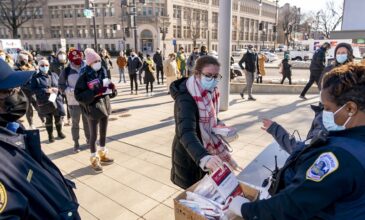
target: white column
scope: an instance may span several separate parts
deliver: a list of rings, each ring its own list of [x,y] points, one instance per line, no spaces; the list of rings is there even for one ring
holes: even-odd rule
[[[218,51],[219,61],[221,65],[221,73],[223,77],[219,84],[220,96],[220,111],[224,111],[228,110],[229,104],[230,82],[230,61],[231,53],[232,19],[232,0],[222,0],[219,2],[218,35]]]

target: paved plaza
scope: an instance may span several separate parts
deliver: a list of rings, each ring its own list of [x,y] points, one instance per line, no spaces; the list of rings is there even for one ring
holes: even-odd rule
[[[48,145],[46,132],[38,120],[38,125],[41,131],[42,147],[45,152],[56,164],[67,177],[75,181],[77,188],[76,192],[80,205],[81,218],[86,220],[99,219],[111,220],[115,219],[126,220],[142,219],[155,220],[167,220],[174,219],[173,200],[182,190],[170,182],[171,155],[171,146],[174,134],[173,101],[167,93],[166,86],[156,86],[154,98],[146,97],[144,85],[140,90],[139,95],[130,95],[129,84],[118,84],[119,95],[112,102],[113,113],[109,120],[107,144],[111,154],[115,159],[115,163],[105,167],[103,174],[96,174],[89,166],[90,153],[86,145],[78,155],[73,153],[73,144],[70,127],[64,127],[64,131],[68,138]],[[220,118],[228,125],[234,126],[239,132],[239,139],[232,144],[234,158],[243,168],[272,141],[272,137],[261,129],[261,118],[271,118],[284,125],[291,132],[298,129],[303,137],[309,128],[313,114],[309,106],[318,102],[318,96],[308,96],[309,100],[305,101],[299,100],[297,95],[270,95],[266,94],[256,95],[258,102],[250,102],[242,100],[237,93],[230,96],[230,107],[228,111],[220,113]],[[86,139],[81,139],[80,144],[84,143]]]

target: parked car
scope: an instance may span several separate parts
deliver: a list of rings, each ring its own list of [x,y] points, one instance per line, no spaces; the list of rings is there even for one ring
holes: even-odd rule
[[[268,52],[264,52],[264,56],[265,55],[267,59],[266,58],[266,62],[273,62],[277,60],[278,60],[278,56],[276,54]]]

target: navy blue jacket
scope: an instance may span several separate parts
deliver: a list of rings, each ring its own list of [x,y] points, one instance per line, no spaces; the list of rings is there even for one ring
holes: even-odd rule
[[[50,87],[58,88],[58,82],[59,78],[57,74],[49,72],[48,74],[45,74],[39,71],[32,77],[31,82],[31,87],[33,91],[36,96],[38,106],[39,105],[45,104],[50,101],[48,101],[50,95],[51,94],[47,93],[47,89],[52,88]],[[65,116],[65,112],[63,104],[63,100],[60,92],[58,92],[56,100],[57,112],[56,110],[55,114],[61,116]]]
[[[74,183],[64,178],[61,172],[41,150],[39,130],[27,131],[18,128],[18,134],[8,131],[4,127],[0,127],[0,201],[0,219],[29,219],[76,220],[80,219],[78,212],[78,203],[75,195],[73,191],[75,187]]]
[[[259,219],[270,220],[295,219],[315,219],[342,220],[346,219],[357,220],[365,219],[365,126],[330,133],[326,142],[315,145],[306,146],[293,157],[289,160],[279,174],[279,190],[274,196],[266,200],[261,200],[256,202],[243,204],[241,210],[243,217],[247,220]],[[294,171],[294,175],[290,181],[285,181],[284,178],[287,169]]]
[[[300,140],[296,140],[295,136],[292,135],[287,132],[281,125],[274,122],[267,130],[268,133],[272,135],[281,148],[287,152],[287,153],[292,154],[294,150],[302,148],[304,143]],[[311,109],[314,111],[315,115],[310,129],[307,135],[306,140],[306,141],[311,140],[313,137],[317,136],[320,131],[325,130],[325,128],[323,124],[322,119],[323,106],[320,104],[319,106],[311,105]]]
[[[143,64],[141,60],[138,56],[136,56],[133,58],[130,56],[128,59],[128,65],[127,63],[128,67],[129,75],[137,74],[141,68]]]

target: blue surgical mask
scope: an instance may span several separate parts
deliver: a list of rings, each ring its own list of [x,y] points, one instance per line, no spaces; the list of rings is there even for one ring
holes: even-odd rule
[[[49,69],[50,68],[45,66],[43,67],[39,67],[40,71],[43,73],[48,73]]]
[[[345,130],[346,128],[346,126],[350,121],[352,117],[349,117],[345,123],[341,126],[336,124],[335,119],[335,115],[342,110],[345,106],[345,105],[343,106],[335,112],[334,113],[329,111],[324,110],[323,112],[322,119],[323,124],[326,129],[326,130],[331,131],[338,131]]]
[[[212,79],[204,76],[202,74],[201,79],[201,84],[203,89],[208,91],[212,91],[217,87],[218,81],[216,79]]]
[[[336,55],[336,59],[338,63],[342,64],[346,62],[348,59],[348,55],[346,54],[338,54],[340,55]]]

